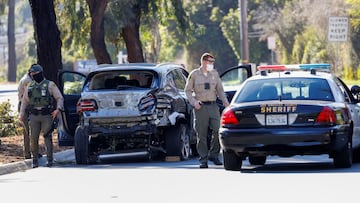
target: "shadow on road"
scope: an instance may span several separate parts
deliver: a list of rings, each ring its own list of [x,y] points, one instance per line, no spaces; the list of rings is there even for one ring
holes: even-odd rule
[[[330,173],[348,173],[346,172],[356,173],[360,172],[360,164],[355,164],[350,168],[335,168],[331,162],[313,162],[309,163],[277,163],[267,164],[263,166],[255,166],[243,168],[241,172],[244,173],[325,173],[323,172]]]
[[[157,160],[135,159],[115,159],[106,161],[102,161],[98,163],[89,165],[77,165],[75,162],[71,163],[57,164],[56,167],[71,167],[91,169],[107,169],[105,168],[114,169],[118,169],[125,168],[123,169],[136,168],[142,168],[146,169],[147,168],[151,169],[155,168],[178,169],[180,168],[185,169],[199,169],[199,163],[197,158],[192,158],[182,161],[171,161]],[[209,162],[209,169],[219,169],[224,170],[223,166],[217,166]]]

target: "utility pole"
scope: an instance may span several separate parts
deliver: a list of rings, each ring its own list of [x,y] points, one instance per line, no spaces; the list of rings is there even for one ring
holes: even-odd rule
[[[241,63],[244,64],[249,63],[249,54],[248,37],[248,33],[247,14],[247,4],[246,0],[239,0],[240,12],[240,33],[241,51],[241,59],[242,59]]]

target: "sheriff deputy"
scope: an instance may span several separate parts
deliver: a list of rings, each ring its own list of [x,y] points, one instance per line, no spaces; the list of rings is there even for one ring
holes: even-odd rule
[[[25,91],[22,99],[19,118],[22,121],[27,118],[26,115],[26,108],[29,104],[29,118],[30,138],[32,158],[32,167],[34,168],[38,167],[38,156],[33,156],[38,154],[39,148],[38,144],[41,131],[43,134],[46,148],[47,166],[50,167],[53,165],[53,154],[52,131],[54,121],[57,117],[59,113],[63,108],[64,99],[58,88],[55,83],[49,80],[45,79],[43,72],[43,68],[38,64],[33,64],[28,72],[33,80],[27,87],[27,91]]]

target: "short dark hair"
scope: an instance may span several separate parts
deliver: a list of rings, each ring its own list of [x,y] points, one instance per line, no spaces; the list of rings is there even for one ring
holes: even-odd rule
[[[208,53],[204,53],[203,55],[202,53],[201,59],[201,63],[203,60],[207,60],[209,58],[214,58],[215,60],[215,58],[212,54]]]

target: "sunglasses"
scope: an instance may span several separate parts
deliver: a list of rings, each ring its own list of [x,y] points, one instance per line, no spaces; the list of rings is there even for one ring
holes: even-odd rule
[[[216,62],[215,61],[214,59],[206,59],[206,61],[214,63],[212,62]]]

